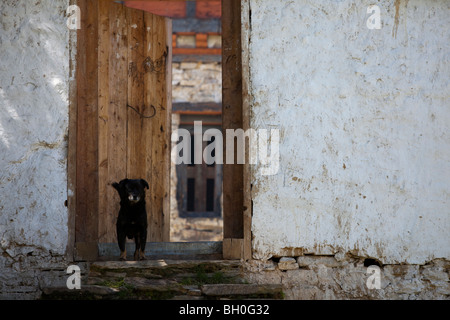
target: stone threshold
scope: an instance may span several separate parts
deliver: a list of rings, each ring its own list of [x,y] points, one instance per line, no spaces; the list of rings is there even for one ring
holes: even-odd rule
[[[281,284],[250,284],[243,277],[241,260],[169,260],[161,259],[159,260],[131,261],[101,261],[90,263],[87,272],[82,278],[81,290],[70,290],[64,287],[51,287],[43,288],[42,299],[65,300],[87,299],[98,300],[125,300],[129,299],[156,300],[210,300],[231,299],[235,300],[246,299],[280,299],[284,297]]]

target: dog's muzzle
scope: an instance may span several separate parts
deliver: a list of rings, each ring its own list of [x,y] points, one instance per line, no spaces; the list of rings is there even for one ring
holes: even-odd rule
[[[140,196],[135,196],[130,194],[128,197],[128,199],[131,203],[135,203],[139,202],[140,198]]]

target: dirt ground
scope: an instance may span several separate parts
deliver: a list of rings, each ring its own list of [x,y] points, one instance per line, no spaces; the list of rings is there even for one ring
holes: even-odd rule
[[[184,242],[207,241],[223,241],[223,218],[181,218],[177,217],[170,220],[170,242]],[[134,239],[127,239],[127,243],[134,243]]]
[[[174,218],[171,221],[171,227],[170,242],[196,241],[223,241],[223,218],[181,218],[171,216]]]

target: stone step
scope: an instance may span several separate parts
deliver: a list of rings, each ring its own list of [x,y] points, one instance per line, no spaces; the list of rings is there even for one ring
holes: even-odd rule
[[[266,285],[246,284],[241,273],[241,261],[233,260],[146,260],[144,261],[105,261],[90,263],[87,274],[83,276],[80,290],[59,287],[43,289],[42,299],[93,299],[104,300],[127,299],[187,299],[191,300],[214,299],[281,299],[283,295],[280,285]]]
[[[222,241],[199,241],[195,242],[146,242],[145,254],[148,259],[190,259],[194,258],[203,259],[221,259],[222,255]],[[117,243],[99,243],[98,248],[99,256],[101,260],[114,260],[118,259],[120,252]],[[126,242],[127,260],[133,260],[133,254],[135,250],[135,244],[132,242]]]
[[[83,285],[80,290],[74,289],[69,289],[66,287],[43,287],[41,299],[48,300],[100,300],[117,295],[120,291],[117,289],[106,286],[94,285]]]
[[[95,262],[91,264],[89,274],[95,273],[103,275],[112,273],[121,274],[127,276],[132,276],[141,275],[148,278],[155,277],[174,277],[181,274],[212,273],[236,274],[234,275],[240,275],[241,265],[239,260],[146,260],[142,261],[115,261]]]
[[[206,284],[201,286],[201,291],[203,295],[209,298],[220,298],[243,299],[256,298],[279,299],[283,299],[282,284],[263,284],[265,285],[257,284]]]

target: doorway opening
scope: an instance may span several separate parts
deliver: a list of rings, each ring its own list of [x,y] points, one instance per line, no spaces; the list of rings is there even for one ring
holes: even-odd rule
[[[215,1],[179,1],[175,2],[135,1],[124,1],[124,6],[171,18],[172,22],[172,127],[172,132],[183,128],[191,133],[191,147],[194,151],[194,121],[201,121],[203,132],[212,128],[222,130],[222,80],[221,45],[222,41],[221,28],[221,0]],[[222,164],[213,164],[207,165],[204,161],[200,164],[194,164],[194,153],[190,152],[192,160],[189,164],[182,163],[177,165],[171,163],[170,184],[170,242],[199,241],[223,241],[222,193]],[[213,141],[203,141],[203,148]],[[179,142],[172,141],[172,148]]]
[[[124,178],[145,178],[152,186],[147,199],[149,223],[148,248],[154,252],[163,252],[174,247],[166,244],[176,241],[221,242],[219,247],[224,258],[238,258],[244,255],[244,237],[250,242],[250,233],[243,230],[245,225],[249,226],[251,205],[244,206],[244,190],[248,189],[244,182],[243,165],[194,164],[175,167],[170,161],[171,131],[181,127],[194,134],[193,121],[201,121],[204,130],[212,128],[221,130],[243,128],[243,105],[241,43],[241,4],[239,0],[222,1],[109,1],[93,2],[81,0],[82,27],[77,33],[76,92],[72,97],[69,151],[69,189],[76,191],[67,198],[74,226],[73,237],[75,260],[95,260],[115,250],[115,221],[119,207],[117,196],[110,184]],[[150,10],[135,9],[139,5],[154,5]],[[213,141],[204,141],[204,148]],[[206,225],[197,222],[209,221]]]

